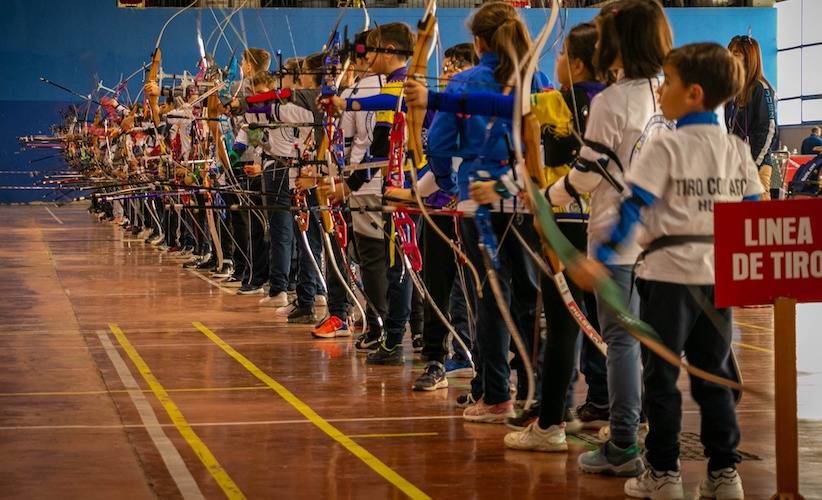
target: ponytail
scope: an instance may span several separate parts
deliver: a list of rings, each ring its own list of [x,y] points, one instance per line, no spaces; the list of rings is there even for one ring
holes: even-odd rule
[[[495,80],[501,84],[507,84],[513,75],[517,65],[509,53],[513,52],[521,63],[531,45],[530,34],[516,10],[509,3],[496,1],[483,4],[470,20],[468,26],[473,35],[481,39],[499,59],[499,63],[494,72]]]

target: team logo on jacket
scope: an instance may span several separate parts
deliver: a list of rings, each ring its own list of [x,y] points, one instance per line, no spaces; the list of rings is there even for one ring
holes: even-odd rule
[[[650,139],[663,132],[674,130],[675,126],[674,122],[668,120],[661,114],[654,114],[649,120],[640,136],[634,146],[631,153],[630,162],[632,162],[635,155],[639,154],[642,148]]]

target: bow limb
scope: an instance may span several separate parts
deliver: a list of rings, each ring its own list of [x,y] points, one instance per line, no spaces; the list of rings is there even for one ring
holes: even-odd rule
[[[441,239],[447,243],[458,257],[459,261],[469,269],[473,277],[478,296],[482,297],[482,287],[479,272],[456,242],[447,236],[432,219],[419,192],[417,178],[418,174],[417,170],[425,162],[422,143],[422,125],[425,114],[425,109],[412,108],[408,110],[407,116],[408,138],[407,148],[412,169],[411,182],[416,202],[424,219],[429,226]],[[423,16],[418,25],[417,38],[410,65],[407,78],[424,78],[428,72],[428,60],[432,50],[437,28],[436,11],[436,0],[428,0]]]
[[[152,56],[152,60],[147,81],[152,82],[157,81],[159,73],[161,57],[160,44],[166,29],[174,19],[184,12],[197,4],[197,0],[193,0],[190,4],[176,12],[163,24],[157,38]],[[156,112],[158,108],[158,96],[152,96],[149,100],[152,118],[155,127],[160,125],[160,115]]]
[[[295,221],[301,234],[301,238],[307,253],[310,258],[312,265],[324,289],[327,293],[327,286],[322,272],[315,258],[307,237],[307,232],[310,222],[308,207],[305,193],[301,192],[295,192],[294,199],[295,208],[299,209],[294,215]]]

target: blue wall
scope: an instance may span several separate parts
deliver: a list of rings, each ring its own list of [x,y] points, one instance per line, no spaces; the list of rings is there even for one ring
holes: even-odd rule
[[[148,61],[161,26],[174,10],[166,9],[128,10],[116,8],[115,0],[78,0],[58,2],[51,0],[6,0],[0,22],[3,43],[0,49],[0,134],[0,170],[43,169],[48,162],[28,166],[28,160],[42,156],[42,152],[18,152],[16,136],[46,131],[58,118],[56,110],[69,96],[58,89],[39,83],[38,77],[43,76],[84,93],[89,92],[96,76],[109,86]],[[668,11],[674,30],[676,44],[712,40],[724,44],[734,35],[750,31],[762,43],[767,77],[776,81],[776,9],[709,8],[705,9],[672,9]],[[239,29],[243,21],[250,46],[281,48],[286,57],[293,55],[292,44],[285,20],[290,22],[294,45],[301,55],[319,50],[340,11],[336,9],[261,9],[241,11],[232,22]],[[196,22],[198,11],[190,10],[174,20],[167,30],[161,43],[164,71],[175,72],[192,69],[197,59]],[[470,40],[465,24],[469,9],[441,9],[438,14],[441,39],[444,47]],[[421,9],[370,9],[372,23],[403,21],[414,26],[421,14]],[[535,34],[547,20],[541,8],[522,11],[530,28]],[[348,9],[342,22],[353,32],[364,26],[361,10]],[[569,9],[567,26],[591,19],[597,11],[593,9]],[[0,191],[0,202],[37,198],[42,194]],[[204,38],[213,31],[215,22],[209,10],[201,10]],[[541,69],[553,76],[553,54],[542,58]],[[230,55],[225,43],[220,43],[216,59],[224,63]],[[233,47],[242,47],[235,34],[229,30],[226,35]],[[133,93],[138,92],[141,82],[138,76],[130,87]],[[7,185],[15,179],[0,175],[0,185]],[[266,41],[263,25],[271,42]],[[39,101],[43,104],[35,106],[30,101]]]

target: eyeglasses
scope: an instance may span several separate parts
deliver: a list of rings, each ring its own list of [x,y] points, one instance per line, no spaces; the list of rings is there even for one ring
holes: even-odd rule
[[[731,39],[731,43],[737,42],[741,42],[751,44],[755,41],[750,35],[736,35]]]

